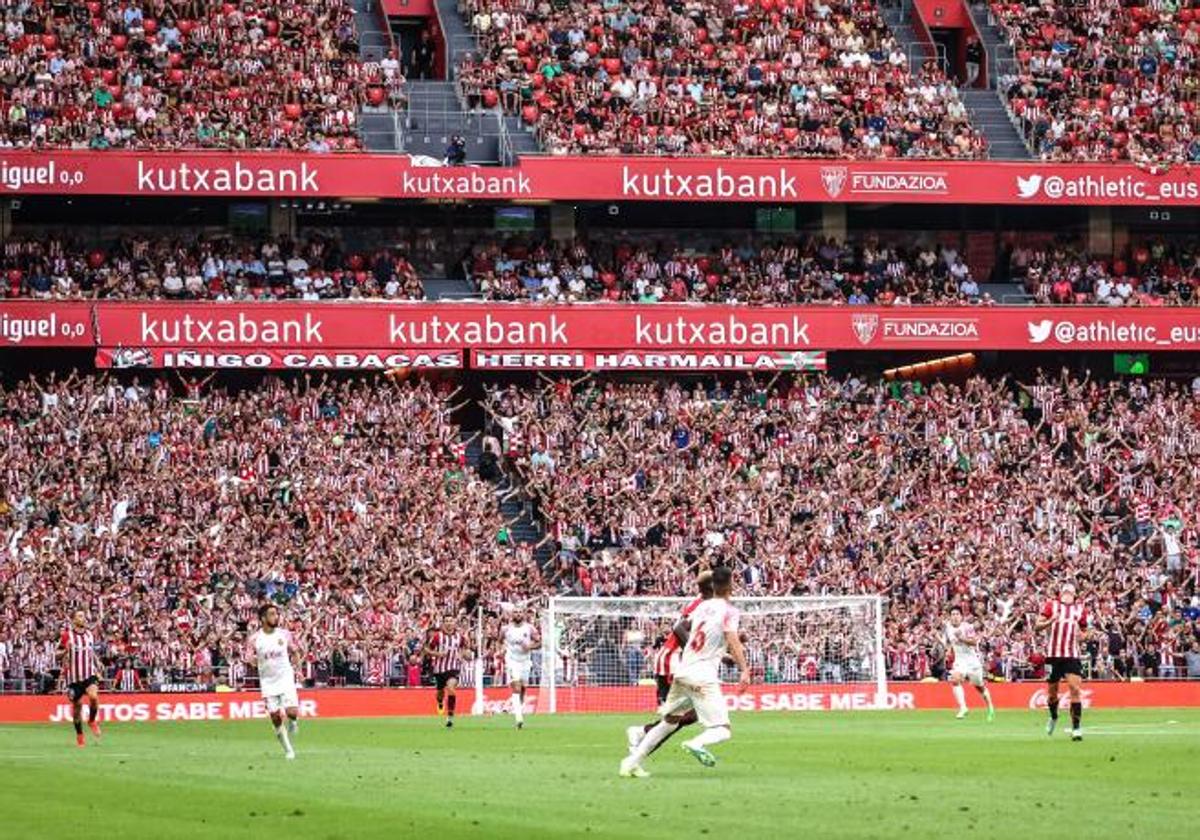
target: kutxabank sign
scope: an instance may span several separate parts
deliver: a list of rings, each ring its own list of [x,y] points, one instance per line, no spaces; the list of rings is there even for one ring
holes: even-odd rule
[[[1087,307],[872,307],[826,306],[770,307],[688,304],[592,304],[552,305],[481,303],[258,302],[222,303],[0,301],[0,347],[106,348],[105,362],[152,367],[166,358],[161,351],[186,352],[187,366],[197,366],[203,354],[264,353],[286,366],[323,363],[321,359],[282,358],[281,354],[331,354],[363,359],[362,367],[389,367],[403,356],[412,367],[456,367],[461,354],[474,353],[482,368],[524,367],[520,358],[478,357],[478,351],[515,351],[530,358],[577,353],[586,362],[615,367],[689,367],[686,353],[725,354],[695,364],[736,370],[757,365],[802,368],[823,364],[824,359],[806,355],[829,350],[1121,350],[1200,351],[1200,309],[1191,307],[1127,308]],[[668,363],[662,353],[677,353]]]
[[[7,151],[0,153],[0,186],[10,194],[329,198],[368,198],[710,202],[816,203],[831,202],[1069,205],[1200,206],[1200,167],[1179,166],[1159,173],[1130,164],[1067,164],[978,161],[861,161],[717,158],[524,156],[514,167],[422,167],[403,155],[350,154],[88,151]]]

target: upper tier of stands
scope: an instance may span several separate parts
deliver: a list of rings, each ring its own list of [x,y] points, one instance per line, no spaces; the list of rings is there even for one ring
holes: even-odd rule
[[[723,0],[674,4],[662,0],[540,5],[510,0],[464,0],[463,8],[480,43],[480,52],[460,67],[461,84],[469,106],[501,107],[524,116],[549,153],[664,153],[854,157],[971,158],[984,156],[985,140],[972,126],[954,84],[930,63],[915,68],[884,22],[875,3],[862,0],[821,0],[810,2]]]
[[[345,0],[275,0],[268,4],[231,0],[223,3],[194,0],[92,0],[83,4],[52,0],[19,0],[5,4],[0,52],[0,147],[32,147],[177,149],[182,148],[287,149],[319,152],[360,148],[356,119],[370,82],[378,81],[379,65],[366,69],[359,63],[350,4]]]
[[[1000,80],[1001,87],[1038,155],[1053,160],[1129,160],[1154,166],[1200,160],[1200,14],[1191,4],[1168,0],[1046,0],[1042,2],[995,3],[990,7],[1014,46],[1018,69]]]

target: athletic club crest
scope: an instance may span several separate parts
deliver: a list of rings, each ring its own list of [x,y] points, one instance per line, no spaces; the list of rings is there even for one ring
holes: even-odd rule
[[[837,198],[841,193],[843,189],[848,175],[848,171],[846,167],[822,167],[820,172],[823,185],[827,193],[830,198]]]
[[[857,313],[852,316],[852,326],[856,336],[860,342],[864,345],[870,344],[877,332],[879,321],[878,315],[867,313]]]

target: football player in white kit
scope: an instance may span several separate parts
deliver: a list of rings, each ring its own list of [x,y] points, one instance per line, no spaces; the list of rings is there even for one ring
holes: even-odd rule
[[[524,610],[517,608],[512,615],[511,621],[504,630],[505,669],[512,694],[510,700],[512,712],[515,718],[517,729],[523,729],[523,705],[531,664],[531,653],[538,645],[536,629],[527,620]]]
[[[954,661],[949,677],[953,693],[959,708],[956,718],[961,719],[967,717],[968,711],[965,699],[964,682],[969,681],[977,688],[987,705],[987,721],[994,720],[994,707],[985,681],[982,663],[979,655],[975,630],[964,618],[961,607],[955,606],[950,609],[949,619],[945,627],[945,636],[954,654]]]
[[[701,603],[686,620],[688,639],[666,699],[659,710],[660,720],[642,739],[628,757],[621,762],[619,774],[624,777],[644,777],[649,775],[640,764],[659,743],[675,731],[677,724],[667,719],[690,708],[696,712],[703,731],[680,746],[706,767],[715,766],[716,760],[707,747],[731,739],[728,709],[721,688],[719,668],[727,653],[740,670],[739,691],[750,684],[750,672],[739,636],[739,611],[730,602],[734,577],[728,567],[719,567],[713,571],[712,581],[714,597]]]
[[[298,698],[292,657],[297,653],[290,632],[279,627],[280,619],[279,608],[273,604],[266,604],[259,608],[260,629],[250,639],[257,662],[260,690],[276,734],[288,760],[294,759],[295,755],[290,738],[298,732]],[[286,714],[287,720],[286,729],[283,721]]]

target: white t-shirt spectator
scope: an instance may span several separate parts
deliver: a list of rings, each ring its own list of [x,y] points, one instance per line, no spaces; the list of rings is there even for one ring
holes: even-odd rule
[[[624,77],[615,81],[611,87],[612,94],[624,100],[631,101],[636,95],[636,86],[632,80],[627,77]]]

